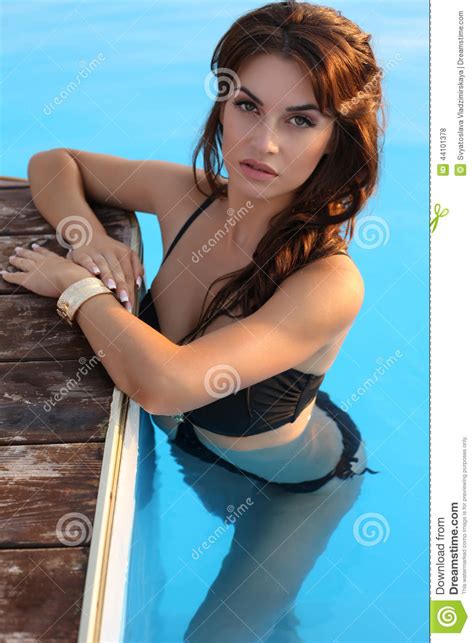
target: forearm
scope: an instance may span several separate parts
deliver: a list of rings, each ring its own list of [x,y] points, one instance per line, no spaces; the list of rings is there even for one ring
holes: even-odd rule
[[[38,153],[31,158],[28,167],[28,175],[34,204],[44,218],[56,229],[66,217],[74,216],[75,221],[83,219],[88,223],[93,234],[107,234],[105,229],[88,204],[85,196],[81,174],[77,164],[67,151],[60,149],[55,149]],[[67,242],[72,243],[75,238],[68,238],[70,229],[74,235],[74,226],[65,225],[60,228],[62,236]]]
[[[167,397],[165,383],[167,387],[166,366],[181,348],[172,342],[138,318],[126,311],[113,295],[102,294],[91,298],[83,303],[75,315],[75,319],[95,353],[99,358],[116,386],[146,410],[158,414],[166,415]]]

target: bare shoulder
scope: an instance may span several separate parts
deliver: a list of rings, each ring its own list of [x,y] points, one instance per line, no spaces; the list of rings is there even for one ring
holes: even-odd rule
[[[326,281],[335,292],[339,292],[343,296],[348,308],[348,313],[354,313],[354,317],[362,305],[365,292],[364,280],[358,267],[353,258],[343,254],[329,256],[314,262],[310,266],[317,284],[323,280]]]
[[[301,268],[282,283],[283,293],[290,297],[298,303],[298,307],[301,317],[301,322],[310,333],[316,320],[323,321],[333,328],[335,334],[339,333],[345,328],[349,328],[355,319],[363,303],[365,291],[363,278],[355,262],[349,257],[345,255],[333,255],[315,261]]]
[[[199,183],[195,182],[192,166],[171,162],[162,162],[162,178],[165,182],[166,189],[163,189],[163,181],[157,182],[152,187],[155,213],[161,226],[169,218],[178,219],[195,209],[211,192],[203,170],[196,167],[196,177]]]
[[[170,163],[167,169],[168,174],[167,179],[166,190],[156,188],[154,192],[154,208],[161,231],[165,253],[180,230],[193,212],[212,194],[212,190],[207,180],[203,169],[196,168],[196,181],[195,179],[192,166]]]

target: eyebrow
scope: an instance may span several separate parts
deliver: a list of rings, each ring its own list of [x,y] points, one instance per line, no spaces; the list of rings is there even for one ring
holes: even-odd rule
[[[301,111],[314,110],[321,113],[317,105],[311,103],[307,103],[302,105],[290,106],[285,109],[286,112],[295,111]],[[246,93],[257,103],[262,106],[264,105],[263,101],[262,101],[245,86],[240,86],[240,90]]]

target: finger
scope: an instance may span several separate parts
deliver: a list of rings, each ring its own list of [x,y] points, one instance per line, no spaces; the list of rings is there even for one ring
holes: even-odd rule
[[[32,247],[33,251],[41,254],[48,255],[57,255],[57,253],[55,253],[35,243],[33,243],[31,247]]]
[[[95,276],[99,275],[101,272],[100,267],[96,263],[91,256],[85,253],[80,254],[75,258],[71,250],[66,257],[74,262],[79,265],[85,268]]]
[[[117,286],[113,278],[113,276],[108,263],[105,258],[101,255],[94,255],[93,259],[99,268],[100,272],[100,278],[103,282],[108,288],[113,290],[117,288]]]
[[[130,307],[127,307],[131,310],[134,304],[135,298],[135,290],[136,286],[135,279],[134,270],[131,257],[131,253],[129,253],[123,257],[122,256],[121,262],[122,268],[124,272],[127,283],[128,294],[129,296]]]
[[[131,256],[131,261],[134,275],[134,279],[136,284],[139,289],[144,278],[144,269],[136,253],[132,251]]]
[[[39,253],[33,251],[26,248],[20,247],[15,247],[15,252],[17,256],[21,256],[22,258],[26,258],[30,259],[34,261],[38,261],[41,257],[40,257]]]
[[[123,268],[123,259],[121,262],[115,255],[105,255],[105,259],[107,260],[117,286],[117,295],[120,301],[124,304],[126,308],[130,309],[133,302],[133,285],[129,283],[131,280],[130,276],[127,278]],[[127,301],[130,306],[126,306]],[[129,270],[131,273],[131,264]]]
[[[0,273],[3,279],[8,282],[17,284],[22,285],[24,281],[27,277],[27,273],[19,272],[9,272],[5,270],[1,270]]]
[[[26,271],[31,270],[35,267],[35,263],[32,260],[19,257],[13,255],[9,257],[9,262],[16,267],[22,270]]]
[[[121,264],[127,284],[127,289],[129,300],[129,306],[126,306],[130,313],[133,308],[135,297],[135,291],[136,285],[135,280],[134,271],[131,258],[131,251],[121,257]]]

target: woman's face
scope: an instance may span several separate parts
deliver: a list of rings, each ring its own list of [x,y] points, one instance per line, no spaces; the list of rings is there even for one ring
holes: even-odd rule
[[[223,127],[223,139],[222,146],[224,162],[229,176],[229,183],[238,186],[238,191],[250,196],[265,198],[272,198],[293,192],[310,176],[325,153],[330,151],[329,144],[334,126],[334,119],[323,115],[312,107],[317,107],[310,78],[296,61],[283,58],[275,54],[263,54],[250,58],[240,69],[238,75],[240,89],[222,104],[220,117]],[[276,176],[257,175],[240,164],[244,159],[252,159],[268,165],[276,172]]]

